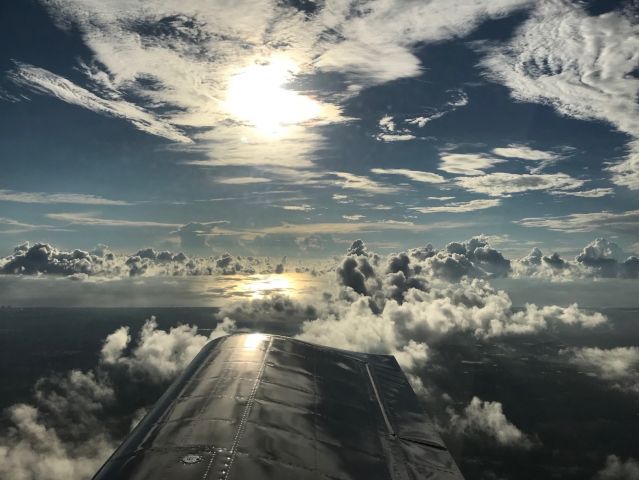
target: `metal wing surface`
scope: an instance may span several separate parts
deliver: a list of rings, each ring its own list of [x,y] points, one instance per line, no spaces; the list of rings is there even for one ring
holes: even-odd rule
[[[95,476],[93,480],[260,480],[264,479],[293,480],[340,480],[363,479],[369,480],[462,479],[461,473],[429,420],[394,357],[386,355],[363,354],[319,346],[280,336],[256,334],[235,334],[209,342]]]

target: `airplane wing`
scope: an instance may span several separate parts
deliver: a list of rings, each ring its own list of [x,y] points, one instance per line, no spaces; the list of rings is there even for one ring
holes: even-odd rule
[[[417,398],[393,356],[357,353],[319,346],[281,336],[257,334],[236,334],[210,341],[98,472],[93,480],[267,480],[352,480],[411,480],[415,479],[458,480],[463,478],[446,447],[419,405]]]

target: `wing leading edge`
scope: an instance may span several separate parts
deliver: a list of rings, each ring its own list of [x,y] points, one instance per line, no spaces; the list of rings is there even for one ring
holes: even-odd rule
[[[414,393],[393,356],[364,354],[319,346],[280,336],[256,334],[234,334],[208,343],[95,476],[93,480],[240,480],[308,480],[312,479],[337,480],[366,479],[371,480],[458,480],[463,478],[441,439],[422,410]]]

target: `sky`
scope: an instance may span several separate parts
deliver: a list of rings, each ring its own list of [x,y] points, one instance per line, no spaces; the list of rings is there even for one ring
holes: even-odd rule
[[[571,255],[596,237],[610,238],[630,254],[639,251],[639,76],[639,29],[635,2],[571,2],[558,0],[414,1],[173,1],[28,0],[0,5],[0,255],[27,241],[44,241],[65,249],[90,249],[101,243],[116,251],[132,252],[144,247],[201,255],[224,253],[319,258],[343,252],[355,238],[362,238],[376,251],[386,253],[431,243],[439,246],[483,234],[512,255],[524,255],[534,246]]]
[[[221,335],[249,331],[287,335],[317,344],[364,352],[394,355],[469,479],[639,479],[639,463],[633,435],[638,428],[639,358],[637,281],[639,274],[639,5],[636,1],[491,0],[20,0],[0,2],[0,338],[8,348],[0,349],[0,477],[34,480],[83,480],[90,477],[206,342]]]

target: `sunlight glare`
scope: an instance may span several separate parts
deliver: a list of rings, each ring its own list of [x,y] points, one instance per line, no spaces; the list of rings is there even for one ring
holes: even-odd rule
[[[243,286],[243,290],[251,293],[254,298],[273,293],[288,293],[294,289],[294,285],[291,279],[281,273],[275,276],[269,276],[248,282]]]
[[[231,78],[224,106],[228,112],[238,119],[254,126],[258,132],[268,137],[275,138],[285,136],[289,126],[299,124],[318,117],[321,112],[320,104],[316,101],[309,97],[287,89],[283,87],[299,70],[298,65],[290,59],[282,58],[274,58],[267,64],[255,64],[245,68]]]
[[[248,334],[244,343],[244,348],[252,350],[256,350],[267,337],[266,335],[259,333]]]

